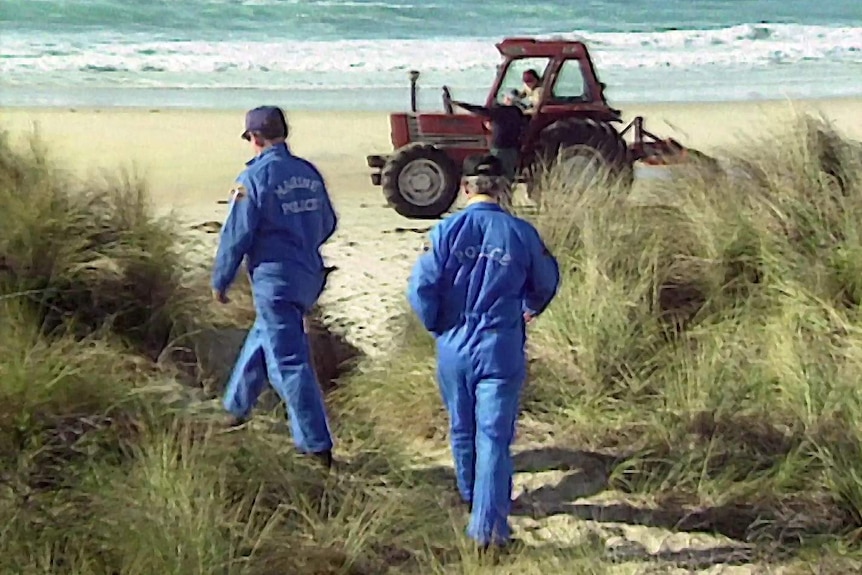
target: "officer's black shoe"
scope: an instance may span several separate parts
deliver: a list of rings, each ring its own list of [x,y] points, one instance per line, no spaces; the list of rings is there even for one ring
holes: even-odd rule
[[[222,421],[222,427],[226,430],[231,430],[236,429],[245,425],[250,419],[246,417],[239,417],[228,414]]]
[[[472,502],[465,501],[457,491],[453,493],[447,491],[442,497],[442,504],[448,508],[465,511],[470,515],[472,512]]]
[[[505,543],[488,543],[479,545],[478,551],[481,556],[486,556],[495,560],[505,556],[516,554],[524,550],[527,545],[519,539],[511,538]]]
[[[334,464],[334,461],[331,450],[328,450],[320,452],[312,453],[308,454],[315,459],[323,465],[327,469],[331,470]]]

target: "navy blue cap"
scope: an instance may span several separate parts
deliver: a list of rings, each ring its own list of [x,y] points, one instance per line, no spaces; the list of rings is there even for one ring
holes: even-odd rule
[[[247,112],[245,120],[245,130],[241,135],[242,138],[250,141],[252,132],[259,133],[263,138],[271,139],[283,137],[287,136],[288,130],[287,125],[283,111],[279,108],[274,106],[261,106]]]

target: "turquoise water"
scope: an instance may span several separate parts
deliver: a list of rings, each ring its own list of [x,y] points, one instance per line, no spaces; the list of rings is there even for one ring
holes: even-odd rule
[[[0,105],[109,106],[244,108],[265,101],[291,108],[396,109],[408,105],[408,69],[422,70],[420,105],[430,108],[440,107],[440,86],[449,85],[455,98],[482,101],[499,59],[493,43],[508,35],[559,36],[586,39],[612,102],[713,101],[762,98],[862,96],[862,0],[641,0],[633,3],[621,0],[539,0],[518,4],[496,0],[473,2],[449,0],[352,0],[4,0],[0,6]]]

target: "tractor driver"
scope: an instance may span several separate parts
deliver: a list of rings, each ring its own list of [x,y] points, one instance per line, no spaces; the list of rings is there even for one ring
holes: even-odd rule
[[[526,123],[526,118],[520,106],[515,103],[517,92],[513,91],[506,96],[501,104],[496,103],[489,108],[457,101],[451,103],[485,118],[484,126],[491,132],[491,139],[490,154],[498,158],[502,165],[504,176],[510,183],[514,182],[520,155],[521,136]]]
[[[541,78],[535,69],[529,69],[522,73],[523,88],[518,93],[518,98],[522,99],[526,98],[528,102],[526,113],[531,114],[535,112],[542,97],[542,93]]]

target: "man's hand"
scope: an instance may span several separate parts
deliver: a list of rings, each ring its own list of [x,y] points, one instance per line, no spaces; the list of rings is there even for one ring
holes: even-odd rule
[[[222,304],[226,304],[230,302],[230,300],[227,295],[226,292],[222,292],[213,288],[212,293],[213,299],[218,303]]]
[[[534,320],[535,316],[529,311],[525,311],[523,315],[524,320],[526,324],[529,324]]]

